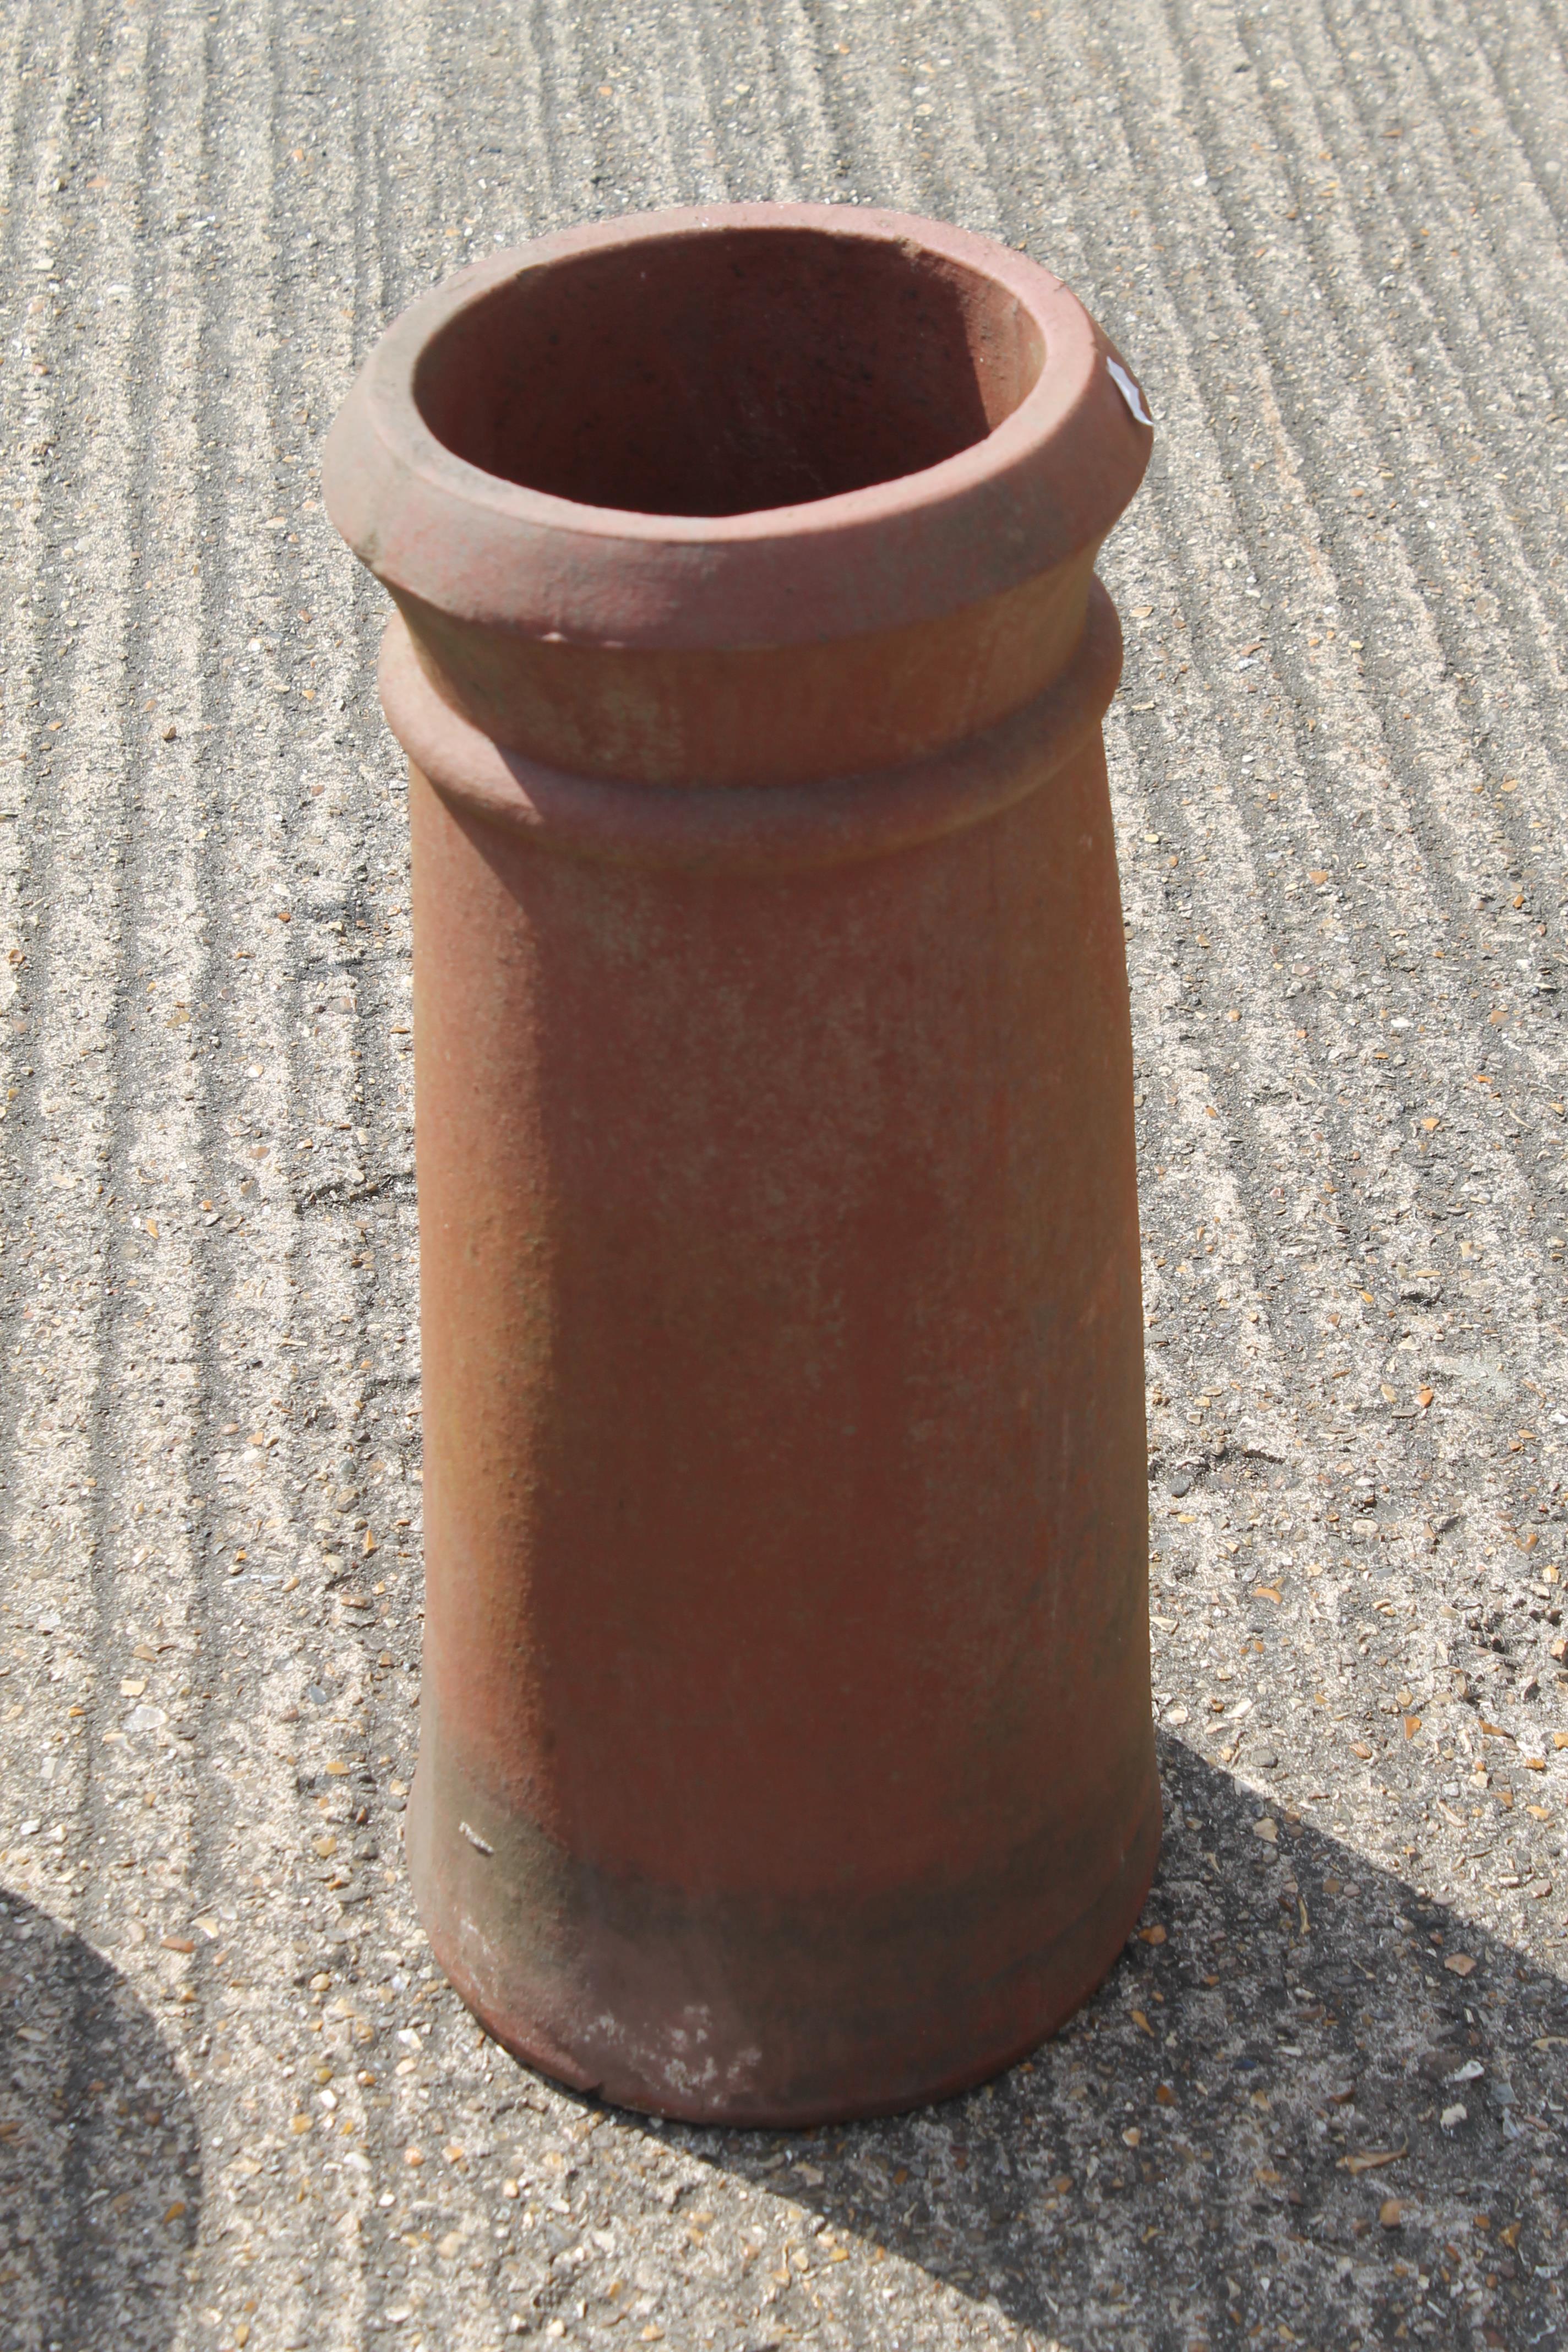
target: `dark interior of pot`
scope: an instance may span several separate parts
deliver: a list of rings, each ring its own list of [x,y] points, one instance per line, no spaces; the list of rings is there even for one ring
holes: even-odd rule
[[[490,474],[582,504],[654,514],[719,517],[814,501],[920,472],[979,442],[1018,406],[1037,379],[1045,354],[1037,325],[1005,286],[920,247],[808,229],[750,227],[680,233],[529,269],[468,309],[431,341],[416,369],[415,397],[431,432],[454,453]]]

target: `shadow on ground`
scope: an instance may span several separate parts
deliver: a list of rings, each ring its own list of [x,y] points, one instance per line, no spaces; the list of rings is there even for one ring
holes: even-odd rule
[[[1436,1904],[1253,1795],[1169,1737],[1162,1745],[1169,1826],[1161,1871],[1136,1937],[1095,2000],[1032,2060],[979,2093],[884,2124],[783,2136],[666,2130],[664,2138],[801,2204],[822,2223],[871,2240],[1065,2352],[1116,2343],[1163,2351],[1296,2342],[1321,2347],[1402,2342],[1541,2347],[1567,2347],[1559,2280],[1568,2072],[1568,1988]],[[796,2282],[773,2273],[774,2301],[738,2340],[759,2347],[808,2334],[814,2316]]]
[[[201,2201],[201,2145],[190,2101],[155,2020],[121,1975],[92,1948],[10,1892],[0,1892],[0,2338],[9,2352],[161,2352],[174,2340],[185,2284],[181,2268],[195,2241]]]

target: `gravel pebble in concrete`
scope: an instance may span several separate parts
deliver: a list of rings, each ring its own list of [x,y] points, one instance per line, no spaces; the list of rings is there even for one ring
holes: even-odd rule
[[[0,26],[0,2341],[20,2352],[573,2344],[1157,2347],[1561,2344],[1568,2048],[1564,1042],[1568,29],[1560,0],[1110,0],[531,5],[17,0]],[[834,195],[932,213],[1020,243],[1070,279],[1137,365],[1160,429],[1150,482],[1104,559],[1130,644],[1110,733],[1135,1008],[1145,1230],[1156,1675],[1171,1827],[1157,1888],[1122,1965],[1069,2032],[987,2090],[897,2123],[784,2137],[658,2129],[563,2095],[499,2055],[430,1970],[398,1862],[418,1706],[420,1459],[403,787],[373,696],[379,602],[327,529],[315,473],[321,433],[384,320],[457,261],[547,227],[658,202]]]

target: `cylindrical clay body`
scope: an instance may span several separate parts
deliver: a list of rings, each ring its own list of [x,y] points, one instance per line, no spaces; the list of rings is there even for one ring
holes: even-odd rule
[[[552,2074],[632,2105],[694,2117],[794,2123],[903,2106],[978,2079],[1049,2032],[1105,1972],[1142,1902],[1159,1842],[1149,1698],[1142,1370],[1129,1008],[1100,719],[1119,671],[1120,635],[1091,563],[1149,449],[1098,330],[1048,274],[980,238],[849,208],[745,207],[613,223],[501,256],[426,298],[378,348],[333,436],[328,492],[340,528],[398,600],[381,672],[387,716],[411,758],[427,1597],[421,1747],[407,1843],[421,1910],[441,1965],[498,2039]]]

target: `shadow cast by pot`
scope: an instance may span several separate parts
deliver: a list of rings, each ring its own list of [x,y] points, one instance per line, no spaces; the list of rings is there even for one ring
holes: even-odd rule
[[[0,2302],[5,2315],[0,2336],[10,2352],[161,2352],[174,2340],[185,2285],[181,2268],[195,2241],[202,2198],[200,2141],[192,2104],[155,2020],[125,1979],[91,1947],[7,1889],[0,1893]]]
[[[666,2134],[690,2150],[807,2210],[815,2221],[879,2245],[1067,2352],[1113,2342],[1171,2352],[1269,2340],[1332,2347],[1399,2341],[1551,2347],[1565,2342],[1553,2269],[1568,2086],[1568,1989],[1497,1941],[1237,1783],[1168,1736],[1161,1745],[1169,1823],[1162,1868],[1138,1933],[1103,1988],[1057,2040],[992,2085],[942,2106],[866,2126],[791,2135]],[[811,2316],[797,2280],[763,2302],[746,2345],[781,2343]]]

